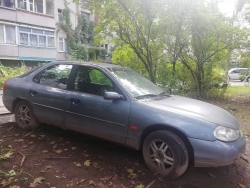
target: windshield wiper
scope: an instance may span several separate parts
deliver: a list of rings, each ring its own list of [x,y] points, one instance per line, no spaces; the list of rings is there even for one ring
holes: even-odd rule
[[[149,97],[156,97],[158,95],[154,94],[143,94],[145,95],[141,95],[134,97],[137,99],[141,99]]]
[[[171,95],[170,94],[166,92],[163,92],[157,95],[158,96],[164,96],[171,97]]]

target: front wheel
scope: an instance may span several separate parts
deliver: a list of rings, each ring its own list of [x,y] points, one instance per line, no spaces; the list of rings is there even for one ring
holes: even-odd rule
[[[16,122],[21,129],[26,130],[32,130],[38,127],[39,126],[39,122],[36,120],[35,116],[31,107],[28,103],[29,102],[24,101],[20,101],[16,106],[15,111],[15,118]]]
[[[149,169],[153,172],[161,175],[170,179],[175,179],[182,175],[186,170],[188,166],[189,157],[188,152],[182,140],[175,134],[171,132],[162,130],[160,131],[156,131],[149,134],[146,138],[143,144],[143,155],[145,162]]]

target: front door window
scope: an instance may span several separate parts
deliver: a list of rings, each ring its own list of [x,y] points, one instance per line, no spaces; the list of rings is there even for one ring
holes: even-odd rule
[[[111,81],[103,72],[98,69],[90,67],[80,66],[79,66],[77,70],[75,79],[74,84],[74,90],[77,91],[95,95],[103,96],[104,92],[109,91],[114,91],[114,87],[112,82]]]

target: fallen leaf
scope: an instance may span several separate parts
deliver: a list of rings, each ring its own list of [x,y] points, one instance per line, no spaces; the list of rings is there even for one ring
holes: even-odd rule
[[[72,150],[76,150],[78,148],[76,147],[72,147]]]
[[[15,176],[16,174],[17,173],[13,170],[11,170],[8,172],[8,176]]]
[[[63,151],[61,150],[56,150],[55,152],[59,154]]]
[[[52,141],[51,143],[50,141],[50,144],[54,144],[55,142],[56,141]]]
[[[30,137],[35,138],[36,138],[36,135],[32,134],[31,133]]]
[[[92,180],[90,180],[88,184],[89,185],[97,186],[96,185],[96,183]]]
[[[53,149],[56,149],[57,148],[57,144],[56,143],[53,147]]]
[[[67,147],[66,149],[65,147],[64,151],[68,151]]]
[[[44,150],[43,153],[48,153],[48,150]]]
[[[41,177],[38,177],[34,179],[33,184],[37,185],[35,184],[41,184],[43,180],[44,182],[45,178]]]
[[[77,167],[83,166],[79,163],[74,162],[75,166],[79,166]]]
[[[16,141],[19,142],[17,143],[24,142],[24,139],[20,139]]]
[[[8,187],[10,188],[20,188],[20,186],[14,185],[12,186]]]
[[[86,160],[84,163],[84,166],[90,166],[91,163],[90,160]]]
[[[140,184],[135,187],[136,188],[145,188],[145,186],[144,185],[140,183]]]
[[[10,158],[10,156],[14,153],[10,151],[4,155],[3,158]]]
[[[51,169],[53,167],[51,166],[46,166],[45,170],[46,169]]]
[[[84,182],[85,181],[87,180],[85,179],[81,179],[78,183],[77,181],[77,185],[78,185]]]
[[[61,178],[61,176],[54,176],[57,178]]]

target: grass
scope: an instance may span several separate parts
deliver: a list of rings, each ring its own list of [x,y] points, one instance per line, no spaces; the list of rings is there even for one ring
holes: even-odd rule
[[[228,87],[225,93],[225,96],[249,96],[250,94],[250,84],[249,86],[247,85],[245,86],[228,86]]]

